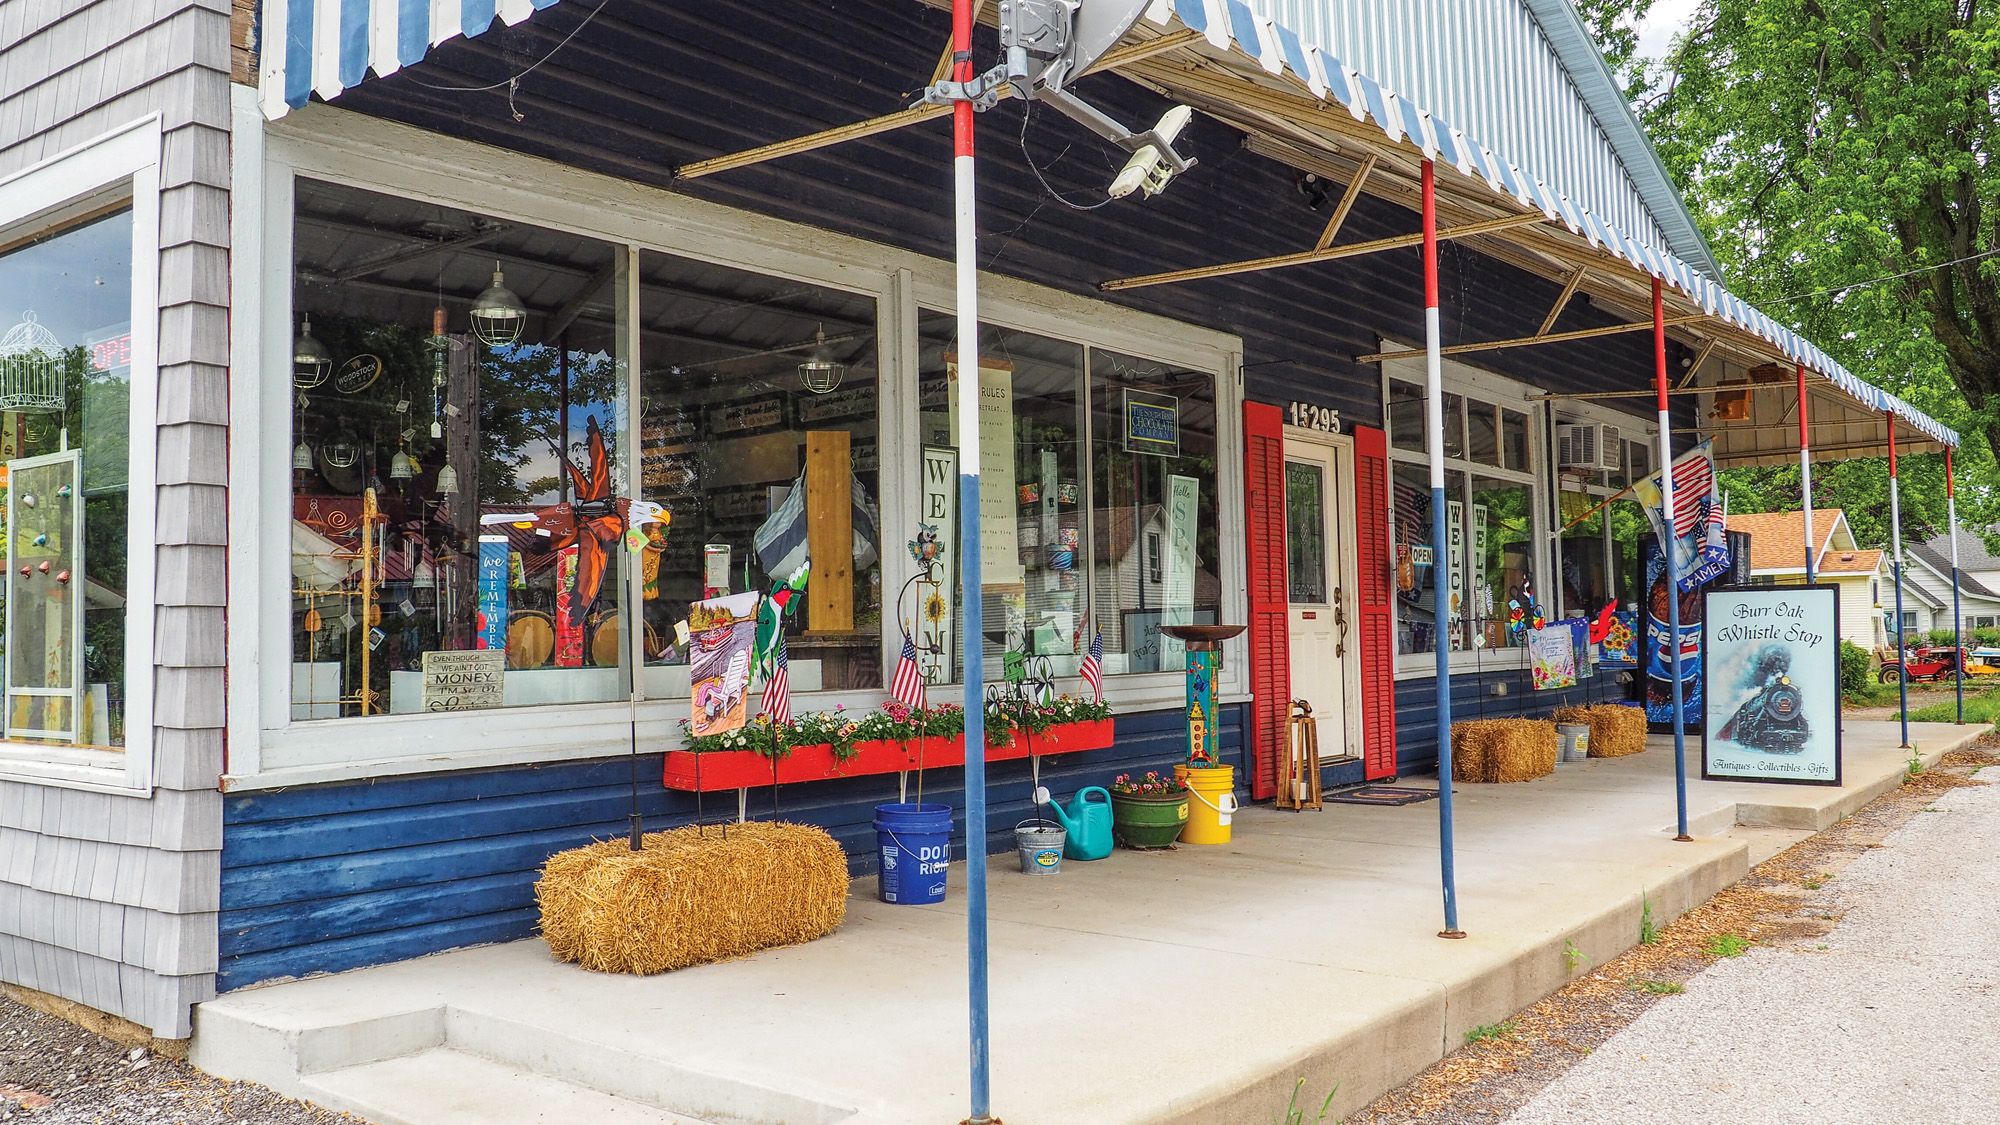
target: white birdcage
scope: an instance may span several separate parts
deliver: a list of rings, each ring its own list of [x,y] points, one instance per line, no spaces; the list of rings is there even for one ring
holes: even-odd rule
[[[30,413],[60,413],[65,409],[66,395],[64,374],[61,359],[62,345],[52,332],[39,323],[32,310],[24,312],[22,321],[0,337],[0,410]]]

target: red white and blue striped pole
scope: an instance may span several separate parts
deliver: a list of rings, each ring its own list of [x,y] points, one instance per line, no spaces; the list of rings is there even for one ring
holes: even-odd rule
[[[1677,841],[1690,842],[1682,679],[1684,667],[1681,625],[1678,562],[1676,555],[1676,511],[1668,379],[1667,343],[1661,279],[1654,277],[1651,289],[1654,333],[1655,373],[1658,422],[1658,451],[1661,468],[1661,547],[1668,606],[1668,656],[1666,667],[1670,681],[1677,803]]]
[[[1896,420],[1893,412],[1884,411],[1888,430],[1888,449],[1890,512],[1891,516],[1898,654],[1897,659],[1903,671],[1898,677],[1900,724],[1901,728],[1901,749],[1910,750],[1907,679],[1909,664],[1908,638],[1903,615],[1903,574],[1904,566],[1901,531],[1897,448],[1896,441]]]
[[[1955,673],[1956,723],[1964,723],[1964,696],[1965,656],[1962,631],[1962,611],[1960,597],[1960,565],[1955,506],[1955,490],[1952,449],[1947,445],[1945,454],[1948,530],[1951,546],[1954,640],[1958,652],[1957,669]]]
[[[974,104],[963,95],[954,103],[955,264],[958,380],[956,398],[959,461],[960,565],[964,702],[970,1095],[969,1123],[983,1125],[990,1121],[989,973],[986,863],[987,807],[983,721],[983,592],[980,545],[980,349],[978,328],[974,135]],[[952,12],[953,79],[962,85],[976,77],[971,58],[973,15],[971,0],[954,0]]]
[[[1806,583],[1811,584],[1816,580],[1817,544],[1814,534],[1814,517],[1811,472],[1808,405],[1805,364],[1796,360],[1795,368],[1797,390],[1800,448],[1801,492],[1802,496]]]
[[[1441,877],[1445,927],[1438,936],[1448,938],[1466,937],[1459,925],[1456,900],[1453,825],[1453,776],[1451,734],[1450,624],[1449,574],[1452,569],[1446,516],[1441,335],[1434,164],[1428,158],[1421,164],[1422,234],[1426,337],[1426,411],[1431,493],[1436,704],[1438,740]]]

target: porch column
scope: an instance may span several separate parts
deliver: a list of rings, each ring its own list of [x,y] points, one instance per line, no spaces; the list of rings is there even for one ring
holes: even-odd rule
[[[1951,571],[1954,627],[1954,645],[1960,651],[1955,672],[1956,721],[1959,725],[1964,723],[1964,707],[1963,686],[1965,658],[1962,631],[1962,611],[1960,599],[1960,567],[1959,550],[1956,539],[1955,492],[1952,448],[1947,445],[1945,452],[1948,532],[1951,548]]]
[[[1423,263],[1426,310],[1426,404],[1432,512],[1434,631],[1438,744],[1441,875],[1445,927],[1438,936],[1448,938],[1464,938],[1457,916],[1453,830],[1453,775],[1451,737],[1450,648],[1448,629],[1450,560],[1447,551],[1441,340],[1434,171],[1433,161],[1425,159],[1421,167]]]
[[[1811,478],[1808,403],[1805,379],[1806,369],[1802,360],[1795,363],[1798,409],[1800,448],[1801,489],[1804,525],[1805,572],[1807,585],[1816,581],[1816,540],[1814,534],[1814,519]]]
[[[1910,749],[1907,682],[1908,672],[1908,640],[1903,617],[1903,558],[1900,513],[1898,469],[1894,413],[1890,411],[1884,413],[1888,431],[1889,488],[1892,531],[1893,569],[1898,650],[1897,659],[1903,671],[1898,677],[1901,749]]]
[[[1661,547],[1668,600],[1669,671],[1674,745],[1677,813],[1677,841],[1692,841],[1689,831],[1682,675],[1680,601],[1678,562],[1675,552],[1676,511],[1668,379],[1667,344],[1661,279],[1652,279],[1652,299],[1660,472],[1663,540]]]
[[[957,394],[959,464],[960,562],[964,712],[970,1097],[968,1125],[986,1125],[990,1120],[989,970],[987,908],[987,803],[984,729],[983,592],[980,545],[980,346],[978,324],[974,136],[974,106],[962,96],[953,103],[954,139],[956,329],[959,371]],[[954,0],[952,7],[953,80],[963,85],[976,76],[972,62],[972,0]]]

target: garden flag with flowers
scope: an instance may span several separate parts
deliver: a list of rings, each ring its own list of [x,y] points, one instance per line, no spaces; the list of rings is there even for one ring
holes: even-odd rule
[[[1079,669],[1079,675],[1091,688],[1093,695],[1093,702],[1103,703],[1102,665],[1103,645],[1101,627],[1095,630],[1088,654]]]
[[[900,656],[892,684],[892,698],[912,710],[921,710],[926,708],[926,697],[925,684],[919,668],[917,650],[909,634],[905,632]]]

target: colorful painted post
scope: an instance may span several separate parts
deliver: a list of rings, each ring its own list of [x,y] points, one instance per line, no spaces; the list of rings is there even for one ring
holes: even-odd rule
[[[1451,734],[1450,624],[1448,536],[1446,524],[1441,336],[1434,165],[1428,158],[1421,165],[1422,220],[1426,342],[1426,427],[1430,466],[1433,567],[1433,605],[1439,776],[1440,862],[1445,927],[1439,937],[1464,938],[1457,914],[1453,828],[1453,776]]]
[[[1186,708],[1188,764],[1191,768],[1209,768],[1219,764],[1217,715],[1214,700],[1213,687],[1219,666],[1219,646],[1188,644],[1186,654]]]
[[[970,1100],[969,1123],[983,1125],[990,1121],[989,977],[986,861],[987,809],[984,730],[983,597],[980,544],[980,389],[973,102],[962,96],[954,103],[955,271],[958,364],[956,441],[959,451],[960,568],[964,703]],[[972,62],[972,0],[952,0],[953,81],[964,84],[976,77]]]
[[[1690,842],[1683,701],[1680,601],[1678,562],[1675,552],[1675,492],[1668,385],[1667,346],[1661,279],[1652,279],[1652,302],[1654,342],[1662,516],[1659,526],[1664,529],[1666,542],[1661,543],[1672,649],[1669,662],[1676,783],[1677,821],[1677,841]]]
[[[1899,709],[1901,736],[1901,749],[1910,750],[1907,677],[1909,664],[1908,638],[1903,616],[1903,563],[1896,436],[1896,420],[1893,411],[1885,411],[1885,419],[1888,429],[1888,453],[1893,556],[1892,561],[1895,595],[1897,657],[1903,672],[1898,677]]]
[[[1956,722],[1964,724],[1964,703],[1965,651],[1962,632],[1962,612],[1960,596],[1960,563],[1955,508],[1955,488],[1952,450],[1948,445],[1945,450],[1948,531],[1951,547],[1954,643],[1958,651],[1958,666],[1955,672]]]
[[[1795,368],[1798,404],[1800,447],[1801,490],[1802,499],[1806,582],[1811,585],[1816,579],[1817,545],[1814,533],[1814,517],[1812,493],[1807,384],[1804,361],[1796,361]]]

